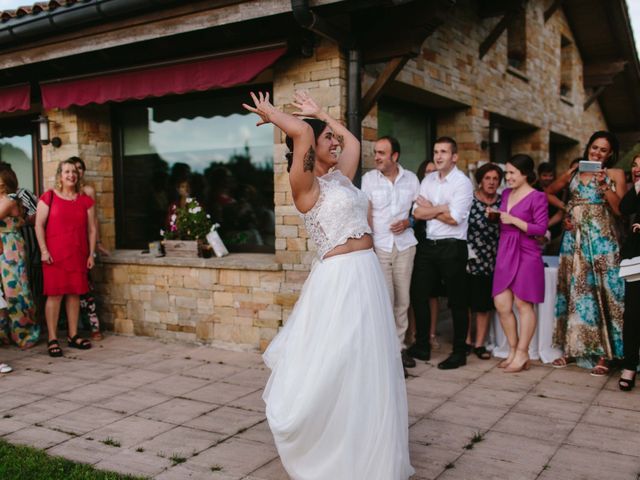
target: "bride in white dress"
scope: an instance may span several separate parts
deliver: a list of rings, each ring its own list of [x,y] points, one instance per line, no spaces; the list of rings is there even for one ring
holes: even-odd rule
[[[264,354],[264,360],[272,372],[263,396],[266,404],[266,416],[284,467],[293,480],[405,480],[414,473],[409,461],[407,400],[400,353],[392,309],[379,261],[373,251],[367,197],[351,183],[360,159],[360,143],[345,127],[320,109],[307,93],[297,93],[294,105],[300,110],[293,115],[313,118],[303,120],[275,109],[265,94],[251,94],[255,106],[243,105],[246,109],[259,115],[261,120],[258,124],[273,123],[287,134],[287,143],[291,151],[289,176],[294,202],[318,251],[318,257],[303,287],[298,301],[285,325]]]

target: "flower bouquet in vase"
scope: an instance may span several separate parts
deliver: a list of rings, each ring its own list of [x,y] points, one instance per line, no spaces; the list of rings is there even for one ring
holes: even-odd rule
[[[206,237],[210,230],[212,225],[210,217],[194,198],[188,197],[184,206],[181,207],[175,204],[171,208],[167,233],[163,231],[160,232],[164,239],[163,244],[166,256],[179,257],[197,257],[201,252],[204,254],[204,245],[208,246]]]

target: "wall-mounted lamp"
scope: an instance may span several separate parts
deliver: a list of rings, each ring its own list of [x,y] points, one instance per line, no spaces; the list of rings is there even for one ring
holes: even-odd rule
[[[47,116],[41,115],[34,121],[38,123],[39,131],[39,135],[40,141],[42,145],[46,145],[51,144],[54,148],[59,148],[62,144],[61,138],[57,137],[50,138],[49,125],[50,121]]]
[[[481,142],[481,146],[482,150],[486,150],[491,145],[499,144],[501,139],[501,130],[499,124],[492,124],[489,128],[489,141],[484,140]]]
[[[499,144],[500,142],[501,131],[500,130],[500,126],[496,124],[495,124],[490,127],[489,138],[491,140],[489,140],[491,144]]]

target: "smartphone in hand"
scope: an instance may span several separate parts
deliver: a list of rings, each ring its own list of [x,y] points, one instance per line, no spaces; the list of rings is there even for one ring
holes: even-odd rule
[[[602,170],[602,166],[601,162],[595,161],[590,161],[583,160],[579,162],[578,170],[582,173],[594,173],[598,172]]]

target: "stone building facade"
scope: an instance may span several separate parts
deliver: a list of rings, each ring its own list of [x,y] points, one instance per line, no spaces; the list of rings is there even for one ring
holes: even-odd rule
[[[553,1],[533,0],[525,3],[518,20],[497,36],[481,58],[478,51],[509,13],[481,16],[482,1],[459,2],[447,11],[446,20],[423,41],[419,54],[405,62],[403,69],[387,82],[379,100],[362,118],[363,170],[373,167],[373,143],[380,134],[395,133],[381,127],[385,99],[424,112],[429,121],[426,156],[434,136],[449,135],[458,139],[461,169],[471,170],[481,162],[504,159],[504,155],[527,152],[538,162],[552,160],[560,169],[580,153],[592,131],[611,128],[598,98],[584,108],[594,89],[584,85],[585,52],[580,50],[568,14],[562,8],[549,12]],[[247,348],[264,349],[289,316],[316,254],[293,205],[284,158],[284,136],[276,129],[273,141],[273,176],[275,240],[274,253],[235,253],[219,259],[150,258],[137,250],[117,248],[118,202],[115,138],[112,103],[45,110],[35,102],[29,113],[45,113],[51,123],[51,135],[61,138],[62,147],[41,146],[42,191],[53,184],[57,162],[77,154],[87,163],[87,180],[96,187],[101,239],[113,254],[102,258],[93,275],[100,306],[100,317],[106,327],[120,333],[144,335],[194,342],[235,344]],[[334,40],[317,37],[311,53],[304,56],[293,52],[279,59],[254,82],[270,84],[275,105],[289,112],[294,90],[305,89],[334,116],[345,120],[349,86],[347,52]],[[250,21],[260,11],[263,17],[291,15],[282,2],[253,0],[244,2],[193,2],[201,7],[201,21],[211,30]],[[362,70],[362,92],[366,92],[384,72],[385,62],[366,64]],[[28,59],[42,53],[42,39],[33,44],[24,41],[10,47]],[[174,34],[161,24],[158,12],[146,13],[147,28],[158,36]],[[87,42],[106,34],[92,26],[77,29]],[[325,8],[340,9],[342,1],[312,1],[318,12]],[[490,138],[494,129],[510,142],[501,148]],[[623,92],[614,84],[617,94],[635,101],[637,93]],[[522,54],[514,60],[511,50],[515,41]],[[626,64],[637,69],[636,56],[625,58]],[[32,82],[40,81],[36,68],[30,72]],[[5,58],[0,52],[0,66],[10,71]],[[190,19],[194,12],[183,8],[179,13]],[[393,115],[403,116],[401,106]]]

